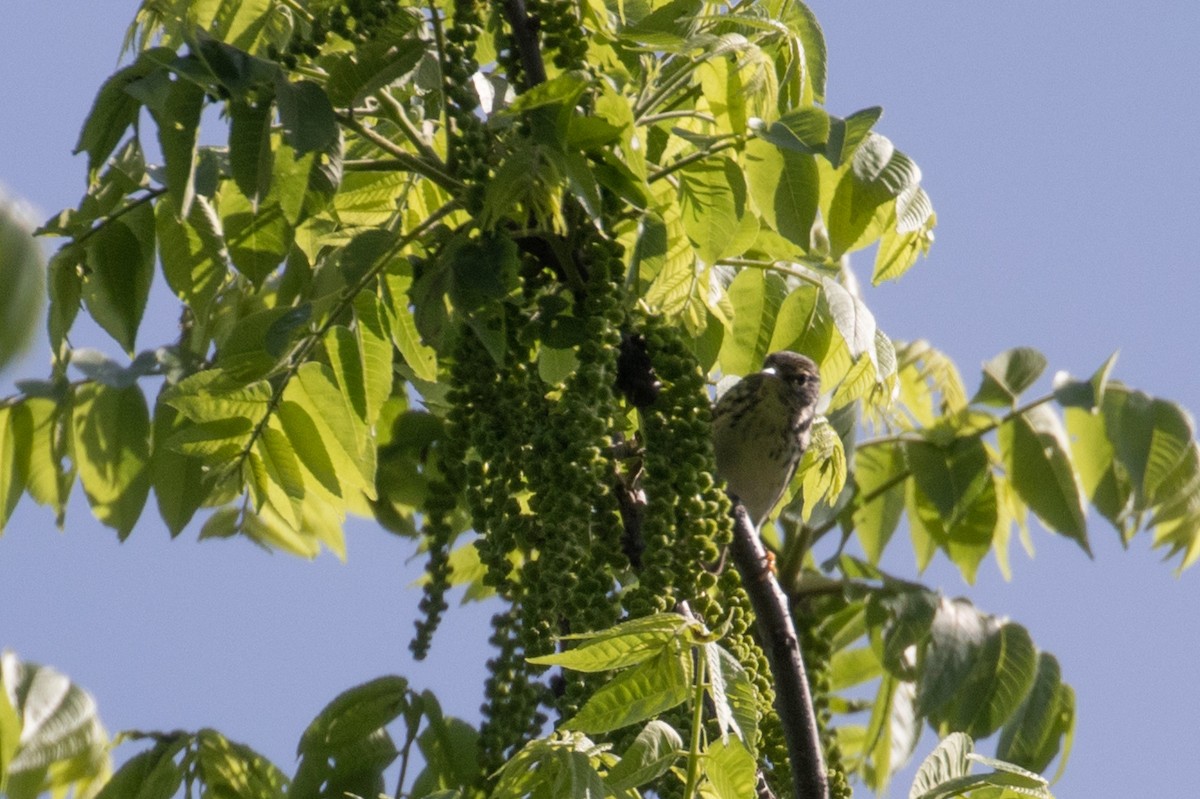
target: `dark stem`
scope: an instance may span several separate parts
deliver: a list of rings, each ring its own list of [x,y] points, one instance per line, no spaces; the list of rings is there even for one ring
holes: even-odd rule
[[[782,724],[790,762],[795,795],[807,799],[829,799],[829,788],[817,723],[799,644],[790,613],[787,599],[772,570],[766,551],[754,526],[740,503],[734,503],[734,536],[731,553],[751,601],[776,688],[776,708]]]
[[[526,89],[531,88],[546,81],[547,76],[537,36],[531,18],[526,9],[524,0],[504,0],[502,7],[511,29],[525,75]]]

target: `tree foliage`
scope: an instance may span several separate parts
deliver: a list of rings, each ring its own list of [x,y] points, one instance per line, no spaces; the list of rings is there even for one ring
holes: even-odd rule
[[[936,219],[917,164],[877,130],[879,107],[836,115],[825,95],[825,45],[817,20],[800,1],[762,0],[727,7],[687,0],[640,2],[319,0],[146,1],[128,32],[126,64],[102,84],[76,146],[88,159],[86,194],[40,229],[63,243],[48,265],[50,374],[0,402],[0,530],[22,494],[62,515],[77,480],[98,520],[126,538],[151,499],[173,537],[194,526],[202,539],[240,536],[296,555],[345,554],[345,515],[373,516],[386,530],[418,540],[430,560],[414,654],[427,652],[451,585],[499,599],[482,726],[443,717],[434,697],[387,676],[338,696],[303,734],[294,778],[214,732],[126,735],[148,744],[100,792],[172,796],[183,784],[240,797],[379,795],[385,768],[401,759],[400,796],[739,796],[791,790],[784,725],[742,577],[722,557],[733,535],[728,501],[714,477],[709,425],[710,384],[756,370],[767,353],[790,348],[816,360],[826,389],[822,416],[777,521],[764,532],[806,656],[832,792],[848,796],[850,779],[878,792],[915,751],[923,725],[945,738],[919,771],[913,797],[1049,795],[1039,773],[1066,754],[1074,724],[1074,692],[1024,627],[879,570],[880,557],[904,524],[922,570],[940,552],[970,581],[990,551],[1006,572],[1013,529],[1025,537],[1028,514],[1089,552],[1089,507],[1129,539],[1143,531],[1185,567],[1200,557],[1200,454],[1188,414],[1111,379],[1112,359],[1086,380],[1059,375],[1046,395],[1029,396],[1048,364],[1034,348],[1013,348],[986,362],[972,394],[952,361],[928,343],[890,340],[863,301],[849,255],[872,248],[870,283],[899,279],[931,247]],[[25,677],[6,666],[0,720],[0,776],[12,797],[101,786],[106,772],[87,745],[48,749],[31,728]],[[27,275],[35,252],[0,208],[1,274]],[[159,274],[176,302],[177,329],[148,343],[147,309]],[[83,309],[124,355],[76,344],[72,331]],[[998,734],[997,761],[971,754],[971,739]],[[406,782],[414,742],[426,766]],[[16,349],[10,331],[0,337],[0,363]],[[972,777],[971,760],[996,770]]]

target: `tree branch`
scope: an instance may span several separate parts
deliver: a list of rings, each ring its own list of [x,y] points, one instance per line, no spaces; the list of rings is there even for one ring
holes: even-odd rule
[[[531,88],[546,81],[547,75],[536,32],[525,6],[524,0],[503,0],[501,5],[512,32],[525,75],[526,88]]]
[[[734,509],[734,536],[731,553],[751,601],[776,687],[776,708],[783,726],[796,796],[805,799],[829,799],[828,781],[814,709],[798,640],[788,607],[787,598],[772,572],[765,548],[744,507],[738,501]]]

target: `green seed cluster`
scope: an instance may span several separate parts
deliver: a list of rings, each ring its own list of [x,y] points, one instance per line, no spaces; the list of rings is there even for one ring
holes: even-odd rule
[[[363,43],[375,38],[401,7],[400,0],[342,0],[312,20],[307,33],[297,33],[292,36],[285,49],[281,50],[274,45],[269,46],[267,52],[268,57],[293,70],[301,58],[317,58],[332,33],[349,42]]]
[[[417,631],[409,647],[417,660],[423,659],[428,653],[432,638],[448,605],[445,598],[451,578],[450,551],[456,531],[452,520],[466,484],[466,474],[462,464],[468,448],[462,417],[451,414],[447,421],[443,438],[433,452],[439,475],[429,481],[427,495],[424,503],[422,535],[426,543],[428,555],[426,573],[428,578],[419,607],[422,615],[415,623]],[[464,364],[458,363],[452,371],[451,379],[452,385],[461,380]]]
[[[619,282],[623,271],[620,248],[591,229],[574,250],[577,269],[588,281],[572,302],[550,302],[547,294],[561,292],[561,285],[546,277],[554,271],[527,253],[523,258],[523,293],[504,302],[506,345],[502,363],[498,363],[466,324],[461,327],[451,369],[447,428],[455,433],[472,524],[479,536],[475,544],[486,571],[484,580],[511,608],[493,619],[492,643],[496,647],[485,692],[482,758],[489,773],[544,724],[538,705],[552,702],[563,715],[576,711],[594,687],[576,673],[568,672],[557,686],[554,700],[525,657],[553,652],[562,633],[604,629],[619,620],[618,586],[629,565],[621,548],[622,524],[611,486],[614,473],[611,434],[621,413],[613,390],[622,311]],[[562,385],[547,385],[538,374],[536,347],[548,308],[575,317],[587,334],[574,350],[578,365]]]
[[[542,44],[545,51],[553,53],[552,60],[555,66],[564,71],[583,68],[587,60],[588,45],[586,35],[580,23],[579,14],[576,4],[570,0],[528,0],[527,5],[529,15],[538,21]]]
[[[730,503],[713,479],[714,465],[711,437],[711,416],[704,375],[679,331],[654,316],[646,316],[640,326],[654,370],[662,385],[657,397],[642,415],[644,486],[647,502],[642,529],[643,565],[637,588],[630,592],[627,608],[631,616],[671,610],[681,601],[688,601],[705,622],[714,626],[720,622],[720,609],[711,596],[719,578],[706,567],[716,568],[723,549],[731,539]]]
[[[479,102],[471,81],[479,66],[475,58],[476,42],[484,34],[479,5],[475,0],[454,0],[452,17],[444,33],[444,41],[441,45],[443,88],[448,125],[449,165],[453,173],[468,186],[465,198],[468,212],[476,214],[481,210],[484,196],[484,184],[489,176],[488,151],[488,134],[482,121],[475,113]]]
[[[847,776],[832,720],[829,698],[832,692],[830,665],[832,654],[832,645],[829,633],[820,625],[820,619],[829,617],[837,608],[816,608],[810,602],[808,607],[797,609],[795,620],[813,700],[814,710],[824,752],[831,799],[848,799],[852,792]]]

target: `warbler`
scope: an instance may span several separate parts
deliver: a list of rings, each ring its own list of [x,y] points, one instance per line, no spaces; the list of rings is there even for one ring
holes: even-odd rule
[[[742,503],[756,528],[761,527],[784,494],[809,443],[820,386],[819,372],[815,363],[807,357],[790,351],[778,351],[767,356],[762,371],[748,375],[723,394],[715,404],[712,423],[717,473],[726,482],[729,493]]]

